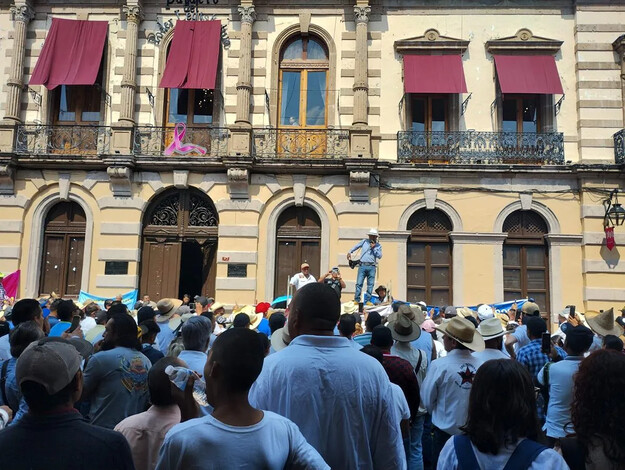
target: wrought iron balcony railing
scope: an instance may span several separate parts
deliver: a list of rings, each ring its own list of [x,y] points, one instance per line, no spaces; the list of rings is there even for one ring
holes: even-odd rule
[[[625,163],[625,129],[622,129],[613,135],[614,141],[615,161],[617,164],[621,164]]]
[[[266,129],[253,129],[253,152],[255,157],[263,159],[311,159],[328,158],[341,159],[349,156],[349,131],[333,129],[285,129],[270,128]]]
[[[79,125],[51,125],[23,124],[17,126],[14,149],[18,155],[45,155],[68,156],[88,156],[105,155],[109,153],[110,147],[111,128],[103,126]]]
[[[468,131],[434,132],[402,131],[398,132],[397,143],[398,161],[405,163],[497,164],[564,164],[564,147],[563,134],[555,132],[547,133],[477,132],[479,131]]]
[[[182,124],[178,124],[174,127],[161,127],[149,126],[135,127],[134,132],[133,153],[137,155],[160,156],[183,155],[194,156],[217,157],[227,156],[230,136],[230,130],[226,128],[210,127],[187,127]]]

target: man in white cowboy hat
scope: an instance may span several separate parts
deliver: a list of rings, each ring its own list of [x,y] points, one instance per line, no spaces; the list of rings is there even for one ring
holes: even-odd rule
[[[535,302],[528,301],[523,304],[521,309],[522,313],[521,320],[522,324],[507,335],[505,342],[506,349],[512,358],[515,358],[519,349],[530,343],[530,339],[528,335],[527,326],[523,324],[529,317],[540,317],[539,307]]]
[[[435,328],[443,334],[443,339],[448,355],[432,362],[421,388],[421,397],[427,409],[432,414],[433,434],[433,447],[432,462],[435,469],[441,449],[450,437],[461,433],[460,427],[466,423],[469,398],[473,380],[478,369],[482,362],[471,353],[481,351],[485,348],[483,339],[471,322],[461,317],[455,317]]]
[[[373,228],[368,231],[368,238],[362,240],[353,247],[347,254],[347,258],[351,261],[352,255],[355,251],[360,250],[360,255],[355,294],[355,302],[361,302],[361,293],[365,278],[367,279],[367,294],[370,299],[373,290],[377,266],[377,261],[382,258],[382,248],[378,241],[379,235],[377,229]]]
[[[314,276],[309,272],[310,268],[309,263],[305,262],[301,264],[301,272],[294,275],[291,279],[290,283],[296,291],[305,285],[310,283],[317,282]]]
[[[474,352],[473,356],[479,359],[483,362],[493,359],[509,359],[511,358],[502,351],[503,339],[505,333],[501,321],[497,318],[493,317],[482,321],[478,326],[477,330],[483,337],[485,344],[485,350],[478,352]]]
[[[160,329],[160,331],[157,335],[157,347],[161,352],[166,353],[170,343],[174,338],[174,331],[179,324],[177,321],[175,326],[169,324],[171,320],[174,320],[180,316],[177,313],[178,308],[182,305],[182,300],[169,298],[159,300],[157,303],[157,314],[154,318]]]
[[[586,321],[592,331],[602,339],[604,337],[608,335],[613,335],[618,337],[624,335],[624,329],[615,320],[613,307],[594,316],[590,316],[586,313]],[[591,346],[591,353],[593,349]]]

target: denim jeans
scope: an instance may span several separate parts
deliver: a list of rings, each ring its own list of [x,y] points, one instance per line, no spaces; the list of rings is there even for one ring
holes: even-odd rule
[[[452,437],[451,435],[439,429],[435,426],[433,426],[433,443],[432,466],[433,469],[437,468],[437,464],[439,456],[444,446],[448,439]]]
[[[423,470],[424,468],[422,446],[422,438],[424,427],[425,415],[422,415],[415,418],[412,423],[410,429],[410,449],[407,458],[408,470]]]
[[[360,265],[358,270],[356,286],[355,293],[355,302],[361,302],[361,293],[365,278],[366,276],[367,282],[367,292],[370,297],[374,288],[376,269],[376,265]]]
[[[436,470],[432,468],[432,429],[431,416],[429,413],[424,416],[424,421],[422,441],[422,449],[424,469],[427,470]]]

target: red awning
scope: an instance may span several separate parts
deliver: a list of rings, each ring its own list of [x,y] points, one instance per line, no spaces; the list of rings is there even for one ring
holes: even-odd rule
[[[504,55],[496,55],[494,56],[500,89],[503,94],[564,94],[554,57],[550,55],[531,55],[527,56],[519,55],[510,56]]]
[[[460,55],[404,55],[404,85],[406,93],[466,93],[467,89],[463,70],[462,59]]]
[[[209,21],[186,21],[182,20],[177,22],[174,31],[174,35],[168,55],[166,66],[160,84],[161,88],[214,89],[216,80],[217,67],[219,58],[221,31],[221,22],[217,20]]]
[[[96,81],[103,55],[107,35],[108,21],[89,21],[52,18],[52,23],[36,65],[30,80],[30,85],[44,85],[50,90],[60,85],[93,85]]]

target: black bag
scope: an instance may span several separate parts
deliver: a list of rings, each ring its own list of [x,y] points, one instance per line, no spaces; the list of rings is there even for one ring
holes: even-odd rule
[[[353,269],[361,264],[361,261],[359,260],[351,260],[351,258],[348,262],[350,268]]]

